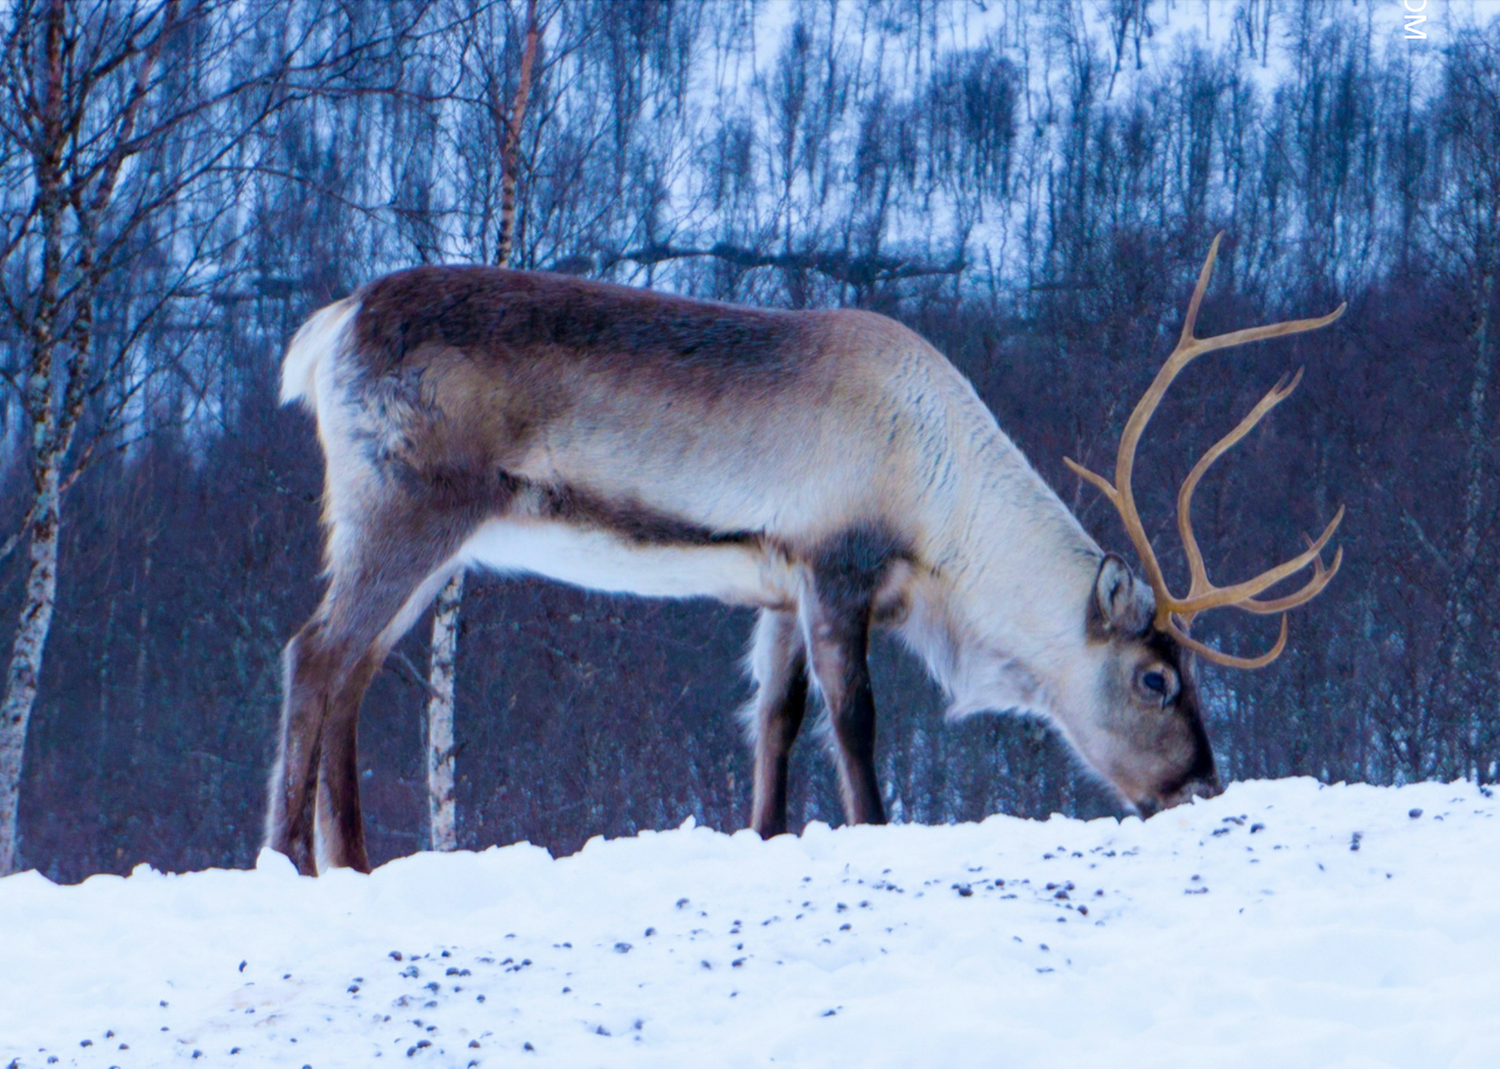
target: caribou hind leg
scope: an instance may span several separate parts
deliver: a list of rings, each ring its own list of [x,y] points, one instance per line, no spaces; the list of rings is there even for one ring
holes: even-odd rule
[[[358,546],[350,560],[334,559],[330,586],[320,607],[286,647],[280,745],[270,784],[266,845],[287,855],[304,875],[317,874],[316,833],[320,831],[324,856],[330,865],[369,871],[358,793],[357,764],[357,718],[362,695],[392,645],[422,612],[452,572],[447,560],[462,541],[462,534],[445,526],[416,535],[404,530],[399,537],[331,538],[331,543]],[[319,812],[319,794],[325,797],[328,812]]]
[[[754,786],[751,827],[765,839],[787,832],[787,780],[789,754],[804,718],[808,686],[805,648],[794,613],[763,609],[757,620],[749,662],[757,693],[743,714],[754,742]]]
[[[322,732],[319,781],[321,788],[316,795],[315,828],[322,848],[317,859],[320,868],[348,867],[365,873],[370,870],[358,793],[357,730],[359,706],[364,693],[384,657],[385,649],[372,649],[345,681],[332,691]]]
[[[867,659],[869,635],[876,598],[892,564],[901,557],[899,546],[880,532],[859,528],[831,542],[813,564],[811,581],[804,590],[800,614],[814,678],[828,711],[847,822],[884,824],[886,819],[875,769],[875,706]]]

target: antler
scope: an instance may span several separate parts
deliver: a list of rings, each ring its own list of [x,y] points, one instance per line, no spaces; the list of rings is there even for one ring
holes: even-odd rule
[[[1128,419],[1120,440],[1114,483],[1064,457],[1071,470],[1097,487],[1119,511],[1128,534],[1140,556],[1157,603],[1155,626],[1207,659],[1231,667],[1258,668],[1270,663],[1284,651],[1287,635],[1286,612],[1319,594],[1340,568],[1343,549],[1336,551],[1331,567],[1324,569],[1320,555],[1344,516],[1342,505],[1322,535],[1299,555],[1244,582],[1226,587],[1215,586],[1210,580],[1191,524],[1191,499],[1199,481],[1215,461],[1250,432],[1260,420],[1294,391],[1302,377],[1300,369],[1289,381],[1284,376],[1236,426],[1200,457],[1181,487],[1177,501],[1177,520],[1189,567],[1191,588],[1183,598],[1171,595],[1136,507],[1131,481],[1137,444],[1167,389],[1188,364],[1207,352],[1270,338],[1317,329],[1332,323],[1346,310],[1344,303],[1328,316],[1272,324],[1201,339],[1194,336],[1195,319],[1223,237],[1221,232],[1214,240],[1193,292],[1179,341]],[[1185,631],[1197,613],[1220,607],[1235,607],[1257,614],[1282,613],[1280,634],[1273,648],[1259,657],[1243,658],[1222,653],[1192,639]],[[1256,596],[1311,564],[1315,573],[1298,592],[1270,600],[1258,600]]]

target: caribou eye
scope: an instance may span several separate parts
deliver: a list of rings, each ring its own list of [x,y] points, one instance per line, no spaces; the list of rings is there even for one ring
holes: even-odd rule
[[[1163,706],[1176,696],[1177,688],[1175,677],[1170,668],[1163,667],[1142,671],[1137,677],[1137,683],[1140,690],[1158,699]]]

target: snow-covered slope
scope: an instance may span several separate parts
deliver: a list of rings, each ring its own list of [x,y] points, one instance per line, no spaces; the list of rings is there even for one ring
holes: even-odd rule
[[[1219,798],[1142,821],[993,818],[975,826],[825,829],[770,841],[691,828],[591,844],[561,860],[528,846],[397,860],[368,877],[342,872],[316,880],[299,878],[279,855],[264,854],[258,870],[98,877],[64,888],[30,872],[0,882],[0,1065],[156,1066],[180,1061],[229,1066],[744,1066],[1333,1066],[1492,1067],[1500,1063],[1500,840],[1496,801],[1471,784],[1323,788],[1311,780],[1237,783]]]

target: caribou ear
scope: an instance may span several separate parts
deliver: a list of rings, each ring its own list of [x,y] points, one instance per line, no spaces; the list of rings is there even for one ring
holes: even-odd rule
[[[1102,640],[1118,634],[1138,634],[1144,631],[1153,611],[1144,591],[1125,562],[1115,554],[1106,554],[1099,567],[1088,611],[1088,629],[1091,637]]]

